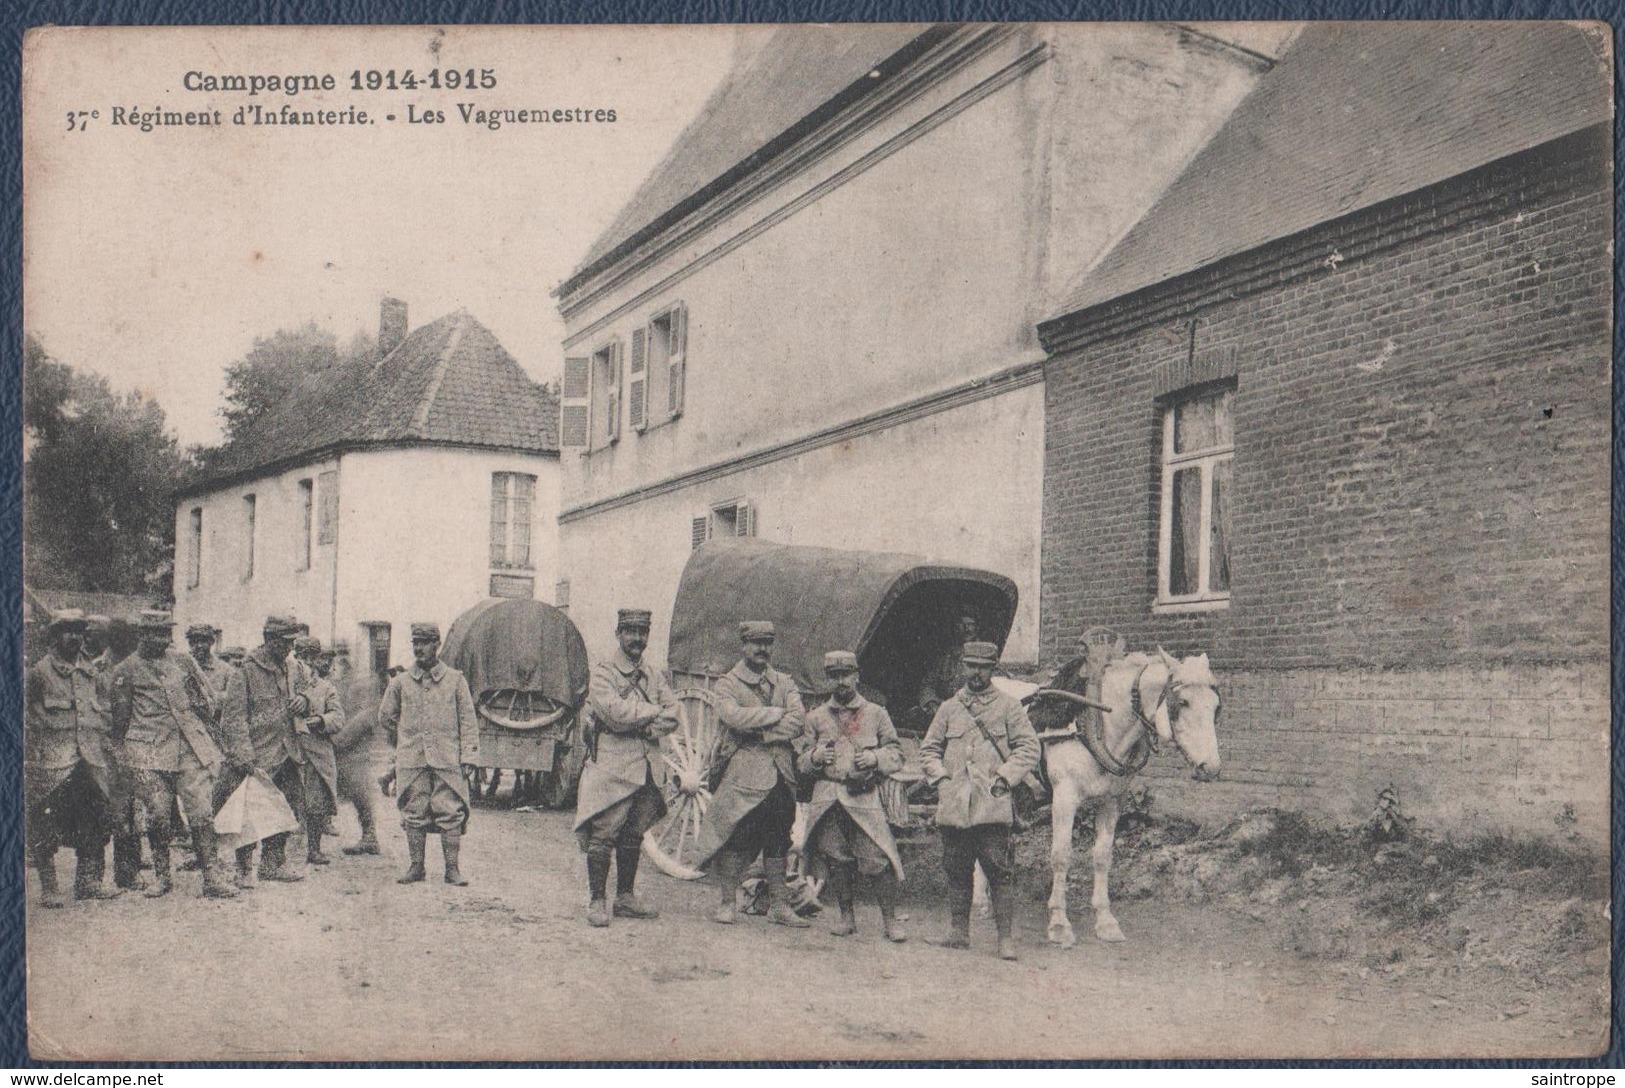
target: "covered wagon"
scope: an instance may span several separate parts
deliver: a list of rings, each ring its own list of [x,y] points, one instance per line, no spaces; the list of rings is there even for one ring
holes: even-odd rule
[[[571,804],[586,752],[581,717],[589,680],[589,661],[582,636],[565,612],[536,600],[492,598],[475,605],[452,622],[443,644],[441,658],[465,675],[476,704],[481,767],[495,772],[506,769],[516,772],[516,791],[520,777],[534,781],[537,799],[547,807],[560,808]]]

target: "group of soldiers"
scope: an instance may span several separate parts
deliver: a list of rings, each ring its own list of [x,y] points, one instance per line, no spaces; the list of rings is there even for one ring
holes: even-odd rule
[[[229,898],[256,885],[255,854],[259,848],[258,879],[292,883],[305,875],[287,861],[288,830],[235,846],[233,875],[222,861],[214,817],[250,775],[277,788],[304,834],[308,864],[330,864],[321,847],[341,797],[355,803],[364,834],[347,854],[379,854],[370,797],[361,783],[365,758],[344,760],[339,748],[365,750],[363,731],[345,739],[346,717],[332,673],[336,656],[289,615],[266,619],[263,644],[251,652],[212,654],[220,632],[206,623],[187,628],[188,654],[173,649],[173,619],[165,612],[145,611],[136,624],[136,650],[119,660],[108,643],[111,620],[68,609],[51,615],[47,629],[49,652],[26,675],[24,777],[28,849],[40,881],[43,907],[64,905],[54,859],[64,845],[76,852],[74,897],[83,900],[112,899],[128,890],[159,898],[174,889],[171,849],[179,832],[191,845],[205,898]],[[114,847],[114,886],[104,882],[108,842]],[[150,850],[151,882],[143,876],[142,837]]]
[[[895,943],[907,940],[896,909],[904,869],[879,792],[881,780],[904,766],[900,741],[888,711],[861,694],[858,660],[851,650],[831,649],[822,660],[831,691],[828,701],[806,712],[794,679],[771,665],[777,630],[770,621],[740,623],[741,659],[713,688],[722,738],[711,772],[711,798],[695,847],[697,864],[708,867],[718,882],[720,900],[710,918],[721,925],[738,921],[737,888],[744,869],[759,856],[769,895],[768,922],[801,929],[812,925],[794,909],[786,871],[799,794],[808,799],[806,853],[828,873],[826,886],[839,913],[831,932],[844,937],[856,933],[855,890],[860,877],[868,882],[880,911],[884,936]],[[1021,703],[991,685],[999,651],[993,643],[971,640],[960,651],[964,685],[937,702],[920,751],[925,778],[937,789],[943,865],[949,888],[949,929],[935,944],[968,949],[975,868],[980,865],[989,885],[1001,959],[1014,960],[1013,787],[1037,768],[1041,745]],[[658,671],[643,664],[652,615],[645,610],[624,609],[617,614],[617,652],[592,668],[587,707],[598,740],[581,776],[575,829],[586,855],[590,925],[609,926],[612,917],[653,918],[658,911],[634,892],[641,840],[666,812],[661,738],[678,728],[677,697]],[[614,899],[607,895],[611,862],[617,875]]]
[[[345,732],[346,716],[331,674],[335,656],[290,615],[266,618],[263,643],[235,665],[210,655],[218,632],[205,624],[188,629],[191,655],[171,649],[173,622],[164,612],[142,615],[135,654],[111,664],[83,614],[68,610],[50,621],[51,654],[28,671],[25,773],[30,848],[46,907],[61,906],[54,855],[65,844],[77,852],[75,897],[100,900],[120,893],[102,884],[107,843],[114,838],[118,886],[137,886],[142,830],[152,854],[151,897],[173,889],[169,850],[177,812],[190,834],[206,897],[230,897],[255,886],[255,841],[235,846],[235,878],[227,879],[214,821],[229,795],[250,775],[276,788],[304,831],[309,865],[329,864],[320,846],[341,798],[356,804],[364,836],[344,853],[379,854],[365,772],[343,760],[333,740]],[[833,648],[822,658],[830,699],[807,711],[792,676],[771,667],[777,631],[770,621],[745,621],[739,627],[741,658],[713,689],[722,735],[707,784],[712,794],[694,849],[721,889],[712,921],[735,924],[739,879],[759,856],[768,894],[767,921],[801,929],[812,924],[796,911],[786,870],[799,798],[807,803],[806,854],[825,870],[839,937],[856,933],[855,895],[860,879],[869,883],[888,941],[906,941],[897,908],[904,867],[878,790],[904,764],[900,741],[887,709],[863,696],[855,653]],[[937,702],[920,751],[925,778],[936,790],[951,922],[939,945],[968,948],[975,868],[987,877],[1002,959],[1015,959],[1011,788],[1038,767],[1040,744],[1021,704],[990,684],[999,656],[994,643],[970,640],[960,650],[962,687]],[[677,697],[659,671],[644,664],[652,614],[626,608],[617,615],[615,654],[592,667],[585,713],[594,741],[581,775],[574,828],[586,857],[590,925],[659,916],[635,889],[644,833],[667,813],[662,739],[678,727]],[[445,883],[464,887],[459,848],[471,814],[469,779],[480,757],[473,699],[463,674],[439,660],[440,629],[427,622],[411,624],[413,665],[389,678],[375,716],[395,755],[384,785],[396,791],[410,859],[402,884],[426,880],[427,837],[441,836]],[[305,878],[288,860],[286,831],[264,837],[257,878],[281,883]]]

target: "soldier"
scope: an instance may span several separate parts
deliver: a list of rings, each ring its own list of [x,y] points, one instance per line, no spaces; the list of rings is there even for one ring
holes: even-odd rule
[[[305,713],[309,707],[294,701],[289,685],[288,660],[298,624],[291,616],[272,615],[263,624],[263,644],[248,655],[242,668],[229,675],[222,701],[221,726],[229,756],[239,774],[251,770],[264,771],[283,794],[296,818],[303,820],[303,765],[305,758],[294,728],[294,713]],[[280,883],[304,880],[304,874],[289,867],[286,855],[286,831],[265,838],[258,877]],[[236,850],[236,883],[239,888],[253,888],[254,843]]]
[[[829,866],[829,888],[840,910],[840,920],[831,931],[837,937],[855,934],[854,881],[859,874],[870,879],[882,916],[885,938],[897,943],[907,939],[895,915],[903,866],[877,789],[885,775],[901,770],[904,762],[898,735],[886,710],[860,696],[857,655],[847,651],[833,651],[824,655],[824,672],[835,687],[830,700],[807,715],[807,744],[801,756],[804,770],[817,777],[807,814],[808,850],[822,856]]]
[[[145,827],[153,861],[154,884],[144,894],[159,898],[172,890],[170,858],[172,808],[178,796],[192,833],[192,840],[203,876],[203,896],[226,899],[236,894],[222,876],[213,824],[213,791],[224,757],[210,731],[217,713],[212,689],[191,658],[171,650],[173,620],[165,612],[144,613],[138,624],[138,650],[108,672],[113,736],[123,744],[123,761],[128,769],[133,790],[145,809]]]
[[[966,643],[976,640],[978,628],[975,618],[967,614],[958,618],[954,634],[945,641],[939,654],[932,662],[923,679],[917,701],[927,722],[934,715],[944,700],[950,698],[963,687],[967,676],[962,660],[963,648]]]
[[[114,879],[116,886],[123,890],[142,891],[149,886],[142,874],[142,833],[137,820],[134,805],[134,793],[129,774],[121,761],[115,759],[114,776],[113,841]],[[114,622],[110,617],[100,614],[86,616],[86,630],[80,660],[93,676],[101,677],[124,657],[113,646]]]
[[[478,761],[478,731],[471,694],[463,674],[439,661],[440,633],[437,624],[421,622],[410,625],[414,667],[388,681],[378,713],[378,721],[395,749],[395,773],[399,808],[409,847],[410,867],[397,883],[411,884],[425,880],[426,837],[432,831],[442,835],[445,883],[457,886],[468,885],[459,868],[460,840],[471,812],[467,776]]]
[[[51,653],[30,667],[25,678],[25,722],[24,777],[27,836],[30,854],[40,877],[43,907],[55,909],[63,905],[56,874],[55,854],[65,840],[76,853],[75,894],[76,899],[109,899],[121,894],[104,886],[105,852],[115,815],[116,769],[103,689],[80,655],[86,626],[84,614],[76,609],[54,613],[47,627]]]
[[[952,948],[968,948],[974,872],[979,862],[988,882],[998,931],[998,953],[1001,959],[1016,960],[1013,928],[1015,907],[1014,864],[1011,831],[1015,813],[1010,789],[1038,767],[1040,744],[1021,703],[990,685],[999,652],[993,643],[976,641],[965,644],[962,658],[968,675],[965,687],[938,708],[920,748],[925,777],[938,790],[937,824],[941,832],[943,868],[947,877],[951,921],[948,935],[933,943]]]
[[[786,863],[795,816],[795,743],[805,728],[799,693],[792,677],[770,667],[776,629],[770,621],[750,621],[740,624],[743,657],[714,687],[719,722],[725,731],[717,763],[725,766],[695,845],[697,865],[714,858],[713,871],[719,880],[721,899],[711,919],[728,925],[737,919],[736,890],[742,871],[760,853],[770,898],[768,921],[802,929],[811,924],[795,913],[786,881]]]
[[[677,727],[676,697],[658,672],[642,665],[651,623],[651,612],[624,608],[618,612],[616,634],[619,648],[611,659],[594,665],[591,674],[587,706],[593,738],[579,784],[575,829],[586,855],[590,898],[588,923],[599,928],[610,924],[611,908],[607,900],[607,882],[612,853],[616,869],[615,917],[656,918],[659,912],[639,899],[634,890],[643,834],[667,812],[659,784],[665,779],[658,741]]]
[[[303,693],[307,707],[306,713],[295,720],[295,729],[305,760],[302,768],[307,844],[307,863],[320,866],[329,864],[330,860],[321,850],[321,840],[329,820],[337,811],[337,761],[333,737],[344,728],[345,715],[336,689],[326,677],[331,668],[332,654],[323,651],[319,639],[303,635],[294,642],[294,656],[309,670]]]
[[[226,680],[232,670],[213,654],[213,647],[220,633],[219,629],[207,624],[193,624],[187,628],[186,635],[189,651],[199,670],[208,681],[216,697],[223,694]]]

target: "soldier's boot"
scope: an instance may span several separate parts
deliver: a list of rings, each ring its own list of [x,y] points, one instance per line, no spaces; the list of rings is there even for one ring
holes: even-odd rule
[[[948,893],[950,919],[948,932],[942,937],[928,939],[928,943],[941,947],[966,950],[970,946],[969,937],[970,917],[973,897],[973,887],[971,881],[959,882],[950,881]]]
[[[254,866],[254,845],[237,848],[234,854],[235,868],[234,884],[240,890],[250,890],[255,887]]]
[[[839,909],[839,921],[829,929],[832,935],[842,937],[853,935],[856,931],[852,866],[842,863],[837,863],[832,867],[827,885],[831,898]]]
[[[265,841],[259,875],[261,879],[277,882],[293,882],[302,881],[305,877],[303,873],[291,869],[287,862],[287,848],[288,832],[268,837]]]
[[[218,854],[218,837],[211,827],[194,827],[192,832],[195,852],[199,862],[203,880],[201,894],[205,898],[235,898],[236,891],[225,877],[223,864]]]
[[[154,878],[153,885],[142,893],[149,898],[159,898],[169,893],[172,889],[172,881],[169,846],[169,833],[167,828],[149,833],[149,844],[151,849]]]
[[[114,870],[114,879],[116,886],[124,890],[137,891],[145,890],[148,886],[146,878],[141,875],[142,862],[141,855],[141,836],[136,833],[115,835],[113,842]]]
[[[617,893],[613,905],[613,916],[635,919],[653,919],[659,916],[658,909],[643,901],[635,894],[634,887],[642,850],[638,847],[618,847],[615,851]]]
[[[48,909],[59,909],[65,905],[58,881],[54,851],[37,850],[35,854],[35,864],[41,884],[41,906]]]
[[[104,883],[105,861],[100,848],[76,851],[75,898],[79,900],[107,900],[117,898],[123,893],[120,889],[106,887]]]
[[[897,918],[897,906],[899,895],[899,885],[895,872],[889,867],[873,878],[874,893],[883,919],[883,929],[886,939],[895,943],[901,943],[907,941],[907,935]]]
[[[426,880],[425,859],[427,832],[419,829],[407,829],[406,834],[410,860],[407,872],[397,879],[397,883],[406,885]]]
[[[597,844],[590,844],[586,856],[590,901],[587,917],[589,925],[600,928],[610,925],[611,914],[607,898],[607,884],[612,855],[609,847]]]
[[[769,922],[794,928],[809,928],[811,923],[797,914],[792,904],[792,897],[787,883],[786,858],[763,858],[764,875],[769,887],[770,906],[766,917]]]
[[[456,886],[468,886],[469,880],[460,873],[459,862],[461,832],[453,831],[446,831],[441,834],[444,865],[444,883]]]
[[[1000,959],[1008,961],[1018,960],[1014,936],[1014,922],[1016,903],[1015,887],[1013,880],[1006,880],[998,887],[991,889],[990,893],[998,935],[998,955]]]
[[[324,866],[330,864],[330,858],[321,851],[321,842],[324,832],[323,827],[314,823],[307,830],[307,862],[312,865]]]
[[[711,920],[720,924],[733,924],[738,917],[737,894],[743,859],[733,851],[721,850],[713,858],[713,873],[718,880],[720,898],[718,906],[711,915]]]

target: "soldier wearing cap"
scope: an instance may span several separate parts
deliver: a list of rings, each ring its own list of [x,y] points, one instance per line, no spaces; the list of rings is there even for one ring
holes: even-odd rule
[[[882,916],[885,938],[895,942],[907,940],[895,914],[903,867],[878,790],[882,778],[901,769],[904,761],[898,736],[886,709],[863,698],[859,691],[859,669],[855,653],[834,650],[824,655],[824,671],[834,688],[830,700],[807,714],[807,745],[801,755],[803,771],[816,778],[807,815],[809,851],[823,858],[829,869],[828,887],[840,911],[840,920],[831,931],[836,937],[855,934],[854,885],[857,875],[869,878]]]
[[[203,879],[203,895],[222,899],[236,894],[222,875],[213,825],[213,792],[224,757],[211,732],[217,710],[213,691],[191,658],[171,649],[173,622],[166,612],[145,612],[139,620],[137,652],[110,669],[112,736],[123,744],[122,754],[135,795],[145,809],[145,829],[152,854],[154,881],[146,896],[161,897],[172,889],[170,858],[172,810],[178,798],[188,823]]]
[[[338,811],[337,759],[333,737],[343,730],[346,718],[336,689],[327,677],[332,661],[332,653],[323,650],[320,639],[303,635],[294,642],[294,655],[309,671],[304,690],[307,711],[294,723],[305,761],[303,765],[307,862],[313,865],[327,865],[331,861],[321,850],[321,840],[329,820]]]
[[[594,926],[608,926],[611,916],[654,919],[659,913],[636,896],[634,886],[640,858],[642,835],[667,812],[659,785],[666,780],[658,741],[677,727],[676,697],[659,672],[642,663],[653,616],[646,610],[622,609],[617,613],[617,650],[610,660],[596,663],[591,670],[587,707],[594,739],[582,772],[578,792],[575,829],[586,855],[590,901],[587,921]],[[608,874],[612,855],[616,866],[616,894],[612,908],[607,899]]]
[[[294,713],[305,713],[308,708],[294,698],[289,679],[289,659],[298,624],[290,615],[271,615],[263,622],[263,643],[247,656],[242,667],[229,675],[222,700],[221,724],[235,785],[252,770],[263,771],[280,790],[296,817],[303,821],[304,799],[304,756],[294,725]],[[304,874],[289,866],[286,852],[287,832],[265,838],[258,875],[265,880],[291,882],[304,879]],[[239,889],[254,887],[254,843],[236,850],[236,882]]]
[[[106,847],[115,818],[116,768],[104,691],[80,655],[86,623],[83,613],[76,609],[54,612],[47,627],[51,653],[30,667],[25,675],[25,718],[24,775],[27,845],[41,882],[43,907],[57,908],[63,905],[55,867],[55,853],[64,844],[72,846],[76,853],[75,898],[108,899],[120,894],[103,885]]]
[[[998,932],[998,953],[1001,959],[1016,960],[1013,925],[1015,909],[1014,862],[1011,832],[1015,812],[1010,789],[1038,767],[1041,745],[1021,703],[991,686],[999,650],[993,643],[976,641],[965,644],[963,658],[968,677],[965,686],[938,708],[921,746],[922,766],[927,780],[938,789],[939,803],[935,820],[942,834],[942,859],[948,885],[950,924],[949,934],[934,943],[953,948],[968,948],[974,869],[979,862],[988,881]]]
[[[811,924],[795,913],[786,880],[786,863],[795,816],[795,742],[802,736],[805,724],[799,693],[792,677],[770,667],[776,632],[771,621],[746,621],[739,626],[743,658],[719,680],[714,690],[719,722],[725,731],[716,761],[725,767],[695,845],[697,865],[713,859],[712,869],[719,881],[721,900],[711,919],[726,924],[736,921],[736,887],[744,869],[760,853],[770,896],[769,921],[802,929]]]
[[[115,790],[113,836],[114,879],[117,887],[127,890],[144,890],[148,885],[142,874],[142,832],[138,825],[129,775],[121,760],[116,760],[114,775]],[[93,676],[100,677],[126,656],[113,646],[115,623],[109,616],[98,614],[86,615],[86,625],[80,660]],[[124,620],[120,620],[120,626],[128,627]]]
[[[478,760],[478,731],[472,698],[464,674],[439,660],[440,634],[437,624],[421,622],[410,625],[414,664],[410,670],[392,678],[385,690],[378,714],[379,724],[395,749],[395,769],[399,808],[409,847],[410,868],[397,882],[407,884],[425,880],[426,836],[432,831],[442,836],[445,883],[466,886],[459,864],[460,840],[471,812],[467,775]]]
[[[185,635],[190,653],[199,670],[207,680],[217,696],[223,693],[226,680],[231,669],[213,654],[213,648],[220,634],[220,630],[209,624],[191,624],[187,629]]]

